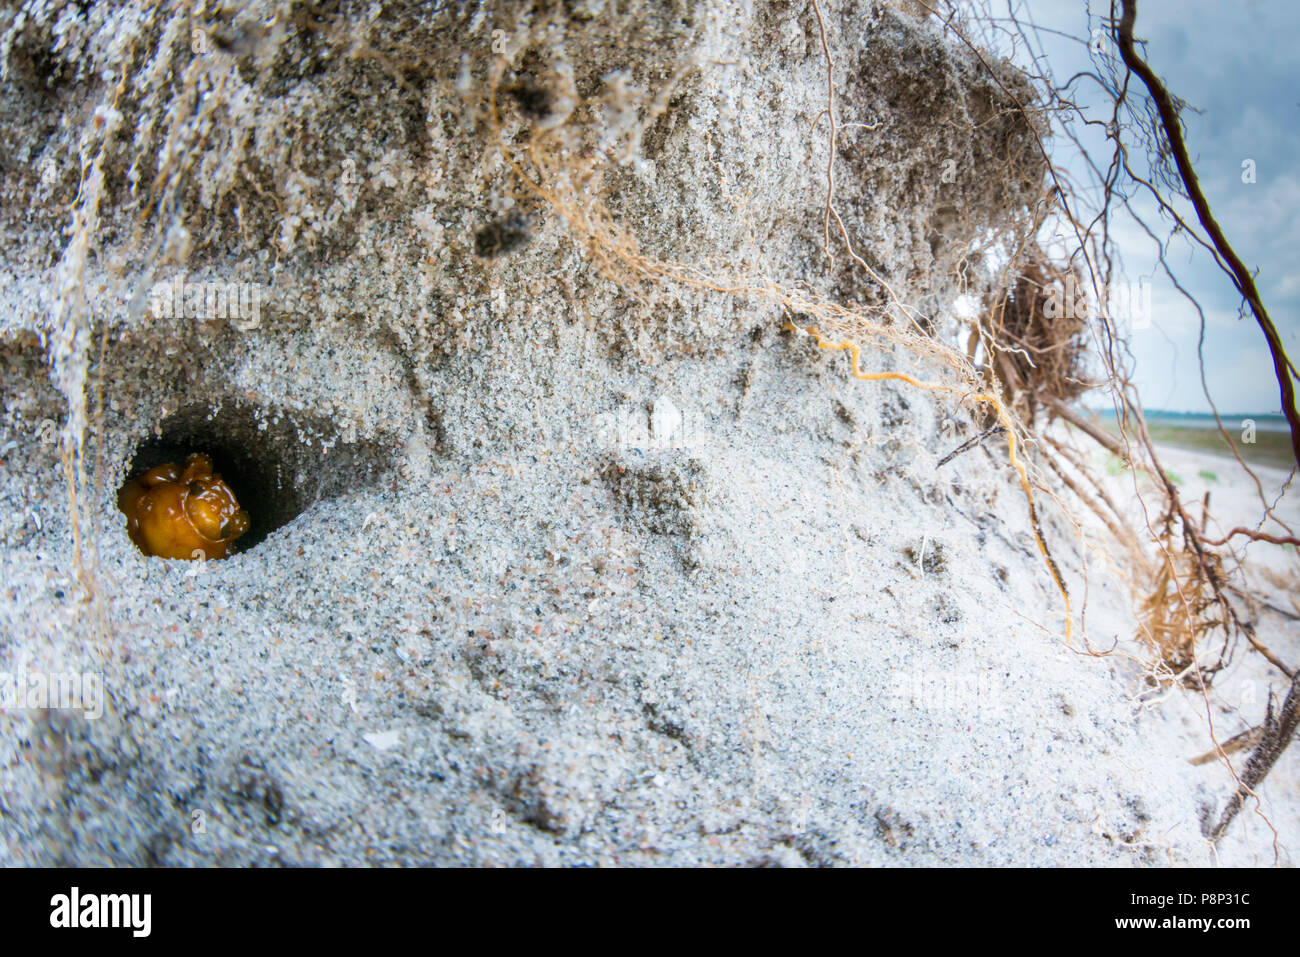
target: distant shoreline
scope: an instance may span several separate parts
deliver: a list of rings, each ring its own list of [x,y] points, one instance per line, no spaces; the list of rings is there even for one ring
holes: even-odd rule
[[[1283,415],[1272,413],[1220,414],[1221,423],[1246,462],[1290,471],[1296,464],[1291,444],[1289,424]],[[1153,442],[1190,450],[1206,452],[1236,460],[1232,448],[1221,432],[1212,414],[1197,412],[1173,412],[1162,410],[1143,410]],[[1106,431],[1117,434],[1119,430],[1114,409],[1084,408],[1083,412],[1096,418]]]
[[[1153,443],[1206,453],[1236,461],[1232,449],[1217,428],[1191,427],[1149,421],[1148,427]],[[1296,465],[1288,432],[1261,429],[1256,431],[1254,444],[1242,441],[1240,432],[1229,432],[1246,463],[1272,467],[1288,471]],[[1102,422],[1107,431],[1118,434],[1118,429],[1113,422]]]
[[[1163,410],[1143,410],[1149,426],[1160,425],[1183,428],[1207,428],[1217,431],[1217,426],[1213,414],[1208,412],[1175,412]],[[1228,430],[1239,434],[1247,420],[1254,421],[1256,432],[1289,432],[1289,426],[1285,417],[1276,413],[1220,413],[1220,419]],[[1088,408],[1084,412],[1095,416],[1108,426],[1115,422],[1115,411],[1107,407],[1102,409]]]

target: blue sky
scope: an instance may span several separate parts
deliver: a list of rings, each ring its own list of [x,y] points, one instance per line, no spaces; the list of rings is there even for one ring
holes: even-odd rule
[[[1139,0],[1136,37],[1147,40],[1146,59],[1172,91],[1200,112],[1185,112],[1190,152],[1211,208],[1232,245],[1249,267],[1256,268],[1261,296],[1293,359],[1300,356],[1300,134],[1300,3],[1293,0],[1247,0],[1237,3]],[[1207,253],[1175,238],[1168,261],[1184,286],[1199,300],[1207,315],[1206,372],[1211,393],[1221,413],[1279,412],[1280,398],[1269,354],[1253,317],[1238,319],[1239,296]],[[1196,356],[1199,321],[1195,310],[1180,296],[1156,264],[1154,244],[1122,213],[1117,236],[1128,279],[1151,278],[1153,307],[1150,327],[1131,332],[1134,378],[1146,408],[1207,412]],[[1009,0],[1039,26],[1086,38],[1102,24],[1094,12],[1108,12],[1109,4],[1077,0]],[[1040,42],[1059,84],[1079,70],[1092,69],[1087,47],[1043,32]],[[1093,83],[1072,88],[1091,118],[1110,114]],[[1058,162],[1081,177],[1082,166],[1067,139],[1058,136],[1058,145],[1049,144]],[[1146,200],[1139,206],[1149,224],[1162,237],[1170,230]],[[1101,165],[1110,159],[1104,140],[1099,134],[1088,139]],[[1255,183],[1242,182],[1242,162],[1254,160]],[[1189,202],[1174,203],[1187,220],[1196,222]],[[1008,0],[992,0],[994,15],[1005,15]],[[1106,404],[1100,395],[1087,404]]]

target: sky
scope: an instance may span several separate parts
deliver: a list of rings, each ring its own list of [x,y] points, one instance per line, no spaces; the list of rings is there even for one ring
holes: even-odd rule
[[[1145,58],[1171,91],[1195,109],[1184,112],[1189,150],[1211,209],[1232,246],[1255,275],[1261,295],[1291,357],[1300,359],[1300,53],[1300,3],[1295,0],[1244,0],[1232,4],[1207,0],[1139,0],[1135,37],[1146,40]],[[1199,316],[1158,268],[1154,243],[1122,212],[1116,233],[1128,280],[1151,281],[1151,321],[1136,323],[1130,337],[1135,382],[1145,408],[1208,412],[1197,360]],[[1183,286],[1198,299],[1206,313],[1206,378],[1216,405],[1223,414],[1280,412],[1280,397],[1272,363],[1263,336],[1249,310],[1239,319],[1240,296],[1209,255],[1179,236],[1171,246],[1170,264]],[[989,0],[994,15],[1006,15],[1009,3],[1040,26],[1041,48],[1059,84],[1079,70],[1093,69],[1087,46],[1046,32],[1054,29],[1085,38],[1102,25],[1097,14],[1110,11],[1107,0]],[[1081,179],[1084,168],[1073,145],[1059,135],[1049,147],[1056,161]],[[1110,113],[1095,84],[1077,84],[1072,89],[1091,117],[1107,117]],[[1159,236],[1170,231],[1149,201],[1137,207]],[[1088,145],[1104,165],[1111,155],[1102,135],[1089,133]],[[1175,203],[1186,220],[1196,222],[1190,202]],[[1243,182],[1243,162],[1253,160],[1254,182]],[[1086,404],[1109,404],[1103,393]]]

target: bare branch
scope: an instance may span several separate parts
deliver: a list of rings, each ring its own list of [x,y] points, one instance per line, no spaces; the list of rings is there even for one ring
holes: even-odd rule
[[[1172,96],[1151,68],[1137,53],[1133,33],[1137,11],[1136,0],[1123,0],[1123,13],[1117,32],[1122,57],[1125,63],[1144,83],[1158,111],[1161,123],[1183,184],[1203,226],[1220,255],[1228,263],[1230,276],[1249,304],[1268,344],[1280,388],[1283,412],[1289,423],[1294,455],[1300,465],[1300,413],[1297,409],[1290,360],[1286,354],[1280,337],[1265,308],[1249,270],[1230,245],[1211,211],[1193,167],[1183,135],[1178,109]]]

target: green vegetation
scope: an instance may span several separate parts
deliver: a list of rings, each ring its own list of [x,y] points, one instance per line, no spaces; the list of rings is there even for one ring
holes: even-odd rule
[[[1212,427],[1188,427],[1163,423],[1147,423],[1150,434],[1154,442],[1192,450],[1204,451],[1232,458],[1232,450],[1220,432]],[[1296,465],[1291,448],[1289,433],[1278,431],[1257,431],[1254,444],[1241,442],[1241,432],[1228,429],[1244,460],[1249,464],[1270,466],[1289,470]],[[1118,432],[1112,423],[1103,423],[1107,431]]]

